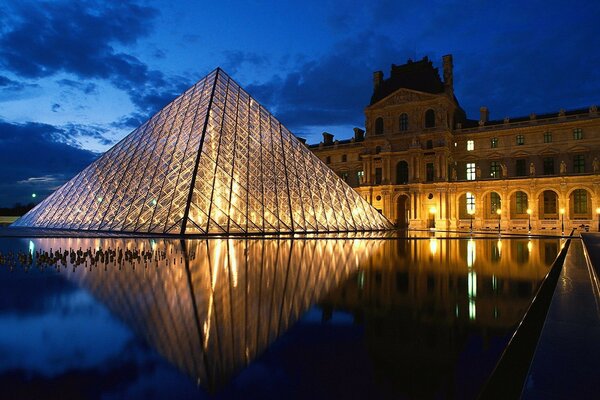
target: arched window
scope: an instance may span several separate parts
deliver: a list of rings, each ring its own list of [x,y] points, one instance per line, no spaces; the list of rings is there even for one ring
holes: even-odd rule
[[[399,161],[396,167],[396,184],[407,184],[408,182],[409,175],[408,164],[406,161]]]
[[[375,133],[376,135],[380,135],[383,134],[384,127],[383,126],[383,118],[380,117],[375,120]]]
[[[430,128],[435,127],[435,114],[434,110],[430,109],[426,111],[425,116],[425,128]]]
[[[399,124],[400,128],[400,131],[407,131],[408,129],[408,116],[406,113],[402,113],[400,116]]]

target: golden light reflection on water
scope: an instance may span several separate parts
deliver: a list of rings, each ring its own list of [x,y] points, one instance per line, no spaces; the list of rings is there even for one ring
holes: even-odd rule
[[[519,322],[539,284],[559,251],[559,240],[495,239],[445,239],[432,237],[412,240],[352,239],[290,239],[268,240],[228,239],[219,240],[49,239],[34,239],[29,246],[37,251],[84,249],[138,252],[151,255],[121,266],[107,257],[99,262],[68,266],[67,276],[88,290],[170,362],[206,386],[219,386],[257,357],[314,305],[354,314],[356,324],[364,324],[367,332],[374,330],[369,321],[383,318],[383,324],[411,330],[426,321],[437,331],[465,326],[485,331],[510,329]],[[381,347],[386,343],[375,330],[373,338]]]

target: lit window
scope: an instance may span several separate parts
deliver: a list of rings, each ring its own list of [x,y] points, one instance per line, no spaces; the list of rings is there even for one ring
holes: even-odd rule
[[[492,148],[497,148],[498,146],[498,138],[496,137],[492,138],[491,139],[491,143],[490,141],[491,147]]]
[[[407,131],[408,129],[408,115],[405,113],[404,113],[400,115],[400,131]]]
[[[348,182],[348,180],[349,174],[346,172],[342,172],[340,175],[340,176],[344,182]]]
[[[359,170],[358,172],[357,170],[357,179],[359,183],[364,183],[364,172],[363,170]]]
[[[472,140],[468,140],[467,143],[467,151],[473,151],[474,149],[474,141]]]
[[[467,192],[466,195],[466,210],[468,214],[476,212],[475,211],[475,197],[473,193]]]
[[[476,175],[475,172],[475,163],[467,163],[466,166],[466,176],[467,180],[475,180]]]
[[[552,141],[552,133],[550,132],[545,132],[543,137],[544,141],[544,143],[551,143]]]
[[[519,145],[524,145],[525,142],[524,135],[517,135],[516,138],[516,144]]]
[[[584,155],[575,155],[573,158],[573,172],[576,173],[584,173],[585,171],[585,159]]]
[[[583,132],[581,128],[575,128],[577,129],[573,129],[573,139],[575,140],[579,140],[583,138]]]
[[[495,178],[499,178],[501,169],[500,164],[498,161],[492,161],[490,164],[490,177]]]

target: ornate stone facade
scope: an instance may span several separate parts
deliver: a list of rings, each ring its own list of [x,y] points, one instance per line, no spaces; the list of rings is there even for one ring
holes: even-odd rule
[[[374,74],[374,93],[370,105],[366,107],[366,135],[357,134],[350,140],[334,141],[332,136],[321,144],[310,146],[311,150],[389,219],[402,227],[452,229],[481,229],[511,231],[568,231],[575,226],[597,231],[600,223],[600,115],[595,106],[546,114],[532,114],[524,117],[489,120],[487,107],[481,107],[479,120],[468,119],[453,93],[452,56],[444,56],[444,82],[428,59],[392,67],[391,77],[384,81],[381,71]]]

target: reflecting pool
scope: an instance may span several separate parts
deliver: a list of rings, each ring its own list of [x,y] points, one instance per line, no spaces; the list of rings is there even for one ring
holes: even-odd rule
[[[326,398],[474,398],[494,367],[560,248],[560,239],[427,237],[405,239],[371,236],[367,238],[315,238],[175,240],[158,239],[66,238],[0,239],[0,387],[13,398],[45,397],[122,398]]]

